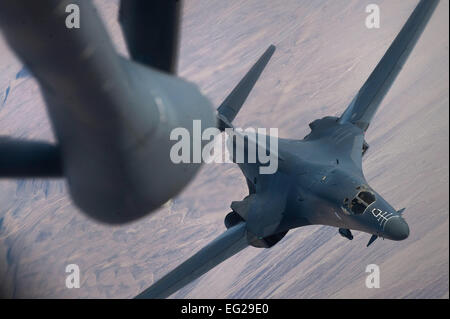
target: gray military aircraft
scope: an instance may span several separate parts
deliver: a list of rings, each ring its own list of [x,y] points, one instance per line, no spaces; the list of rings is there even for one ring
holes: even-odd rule
[[[311,133],[302,140],[280,139],[278,147],[278,171],[273,174],[260,174],[258,169],[262,164],[259,160],[255,163],[237,163],[245,176],[250,194],[241,201],[231,202],[232,211],[225,218],[226,232],[137,296],[137,298],[165,298],[248,246],[270,248],[282,239],[289,230],[308,225],[327,225],[337,227],[341,235],[351,240],[353,236],[351,230],[363,231],[372,235],[367,245],[371,244],[379,237],[397,241],[406,239],[409,235],[409,228],[402,216],[404,209],[396,210],[379,194],[368,185],[362,170],[362,159],[368,148],[364,135],[378,107],[399,73],[436,7],[438,0],[421,0],[377,66],[344,112],[340,117],[327,117],[310,122]],[[218,109],[221,129],[232,128],[232,122],[275,49],[272,45],[246,75]],[[240,140],[244,140],[246,147],[256,142],[236,132],[232,147]]]
[[[39,83],[56,141],[51,143],[0,136],[0,178],[65,178],[74,204],[89,216],[101,222],[119,224],[135,220],[150,213],[180,192],[200,168],[201,163],[184,163],[176,164],[169,160],[170,149],[176,142],[169,139],[170,131],[181,126],[192,133],[192,120],[201,120],[203,126],[212,127],[217,124],[211,103],[195,85],[175,76],[181,0],[121,0],[119,18],[130,58],[123,57],[118,54],[92,2],[79,0],[0,0],[0,26],[8,43]],[[72,25],[76,13],[74,5],[78,8],[79,28]]]

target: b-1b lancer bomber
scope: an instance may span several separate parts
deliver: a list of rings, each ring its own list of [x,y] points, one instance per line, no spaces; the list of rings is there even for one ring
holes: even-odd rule
[[[399,241],[408,238],[410,230],[403,216],[404,209],[397,210],[369,185],[363,173],[362,159],[369,147],[365,140],[365,134],[377,109],[402,68],[436,7],[438,0],[421,0],[385,54],[352,101],[340,117],[327,117],[310,122],[311,132],[303,140],[279,139],[278,148],[278,170],[273,174],[260,174],[259,168],[263,165],[262,161],[237,163],[246,179],[249,193],[242,201],[231,202],[232,211],[225,218],[226,231],[222,235],[142,292],[136,298],[166,298],[220,263],[248,246],[270,248],[282,239],[289,230],[308,225],[326,225],[336,227],[341,235],[351,240],[353,236],[351,230],[366,232],[371,235],[367,247],[379,237]],[[272,45],[246,75],[218,109],[221,130],[233,128],[231,124],[275,49]],[[265,144],[246,137],[236,132],[233,148],[240,139],[244,140],[247,154],[252,143]],[[267,145],[268,152],[272,145]]]

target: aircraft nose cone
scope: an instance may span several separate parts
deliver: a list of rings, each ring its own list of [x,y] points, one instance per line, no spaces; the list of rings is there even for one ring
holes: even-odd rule
[[[406,239],[409,235],[409,227],[408,225],[403,218],[399,217],[395,217],[397,218],[392,218],[388,220],[385,226],[384,232],[386,236],[386,238],[398,241]]]

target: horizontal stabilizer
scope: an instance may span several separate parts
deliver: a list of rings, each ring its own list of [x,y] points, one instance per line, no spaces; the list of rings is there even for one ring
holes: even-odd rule
[[[275,50],[275,46],[271,45],[252,67],[218,108],[218,115],[220,123],[219,127],[222,129],[228,126],[234,119],[241,108],[264,69],[273,54]],[[223,118],[226,121],[222,121]]]
[[[225,260],[229,258],[248,246],[246,238],[246,224],[242,222],[230,228],[220,236],[203,248],[190,258],[174,269],[136,297],[137,299],[160,298],[166,298],[175,292],[204,274]]]
[[[6,137],[0,137],[0,178],[38,178],[47,177],[52,178],[59,177],[63,177],[62,159],[59,146],[44,142],[23,140]]]

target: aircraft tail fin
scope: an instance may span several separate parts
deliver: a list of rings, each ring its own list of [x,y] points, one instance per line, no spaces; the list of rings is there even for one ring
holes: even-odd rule
[[[244,103],[262,72],[269,61],[275,50],[275,45],[270,45],[263,55],[258,60],[241,80],[238,84],[218,108],[219,128],[222,130],[227,127],[231,127],[231,123],[234,119]]]
[[[248,246],[246,235],[246,224],[242,222],[230,228],[225,232],[184,262],[141,293],[136,297],[137,299],[160,298],[166,298],[175,292],[204,274],[225,260],[229,258]]]

